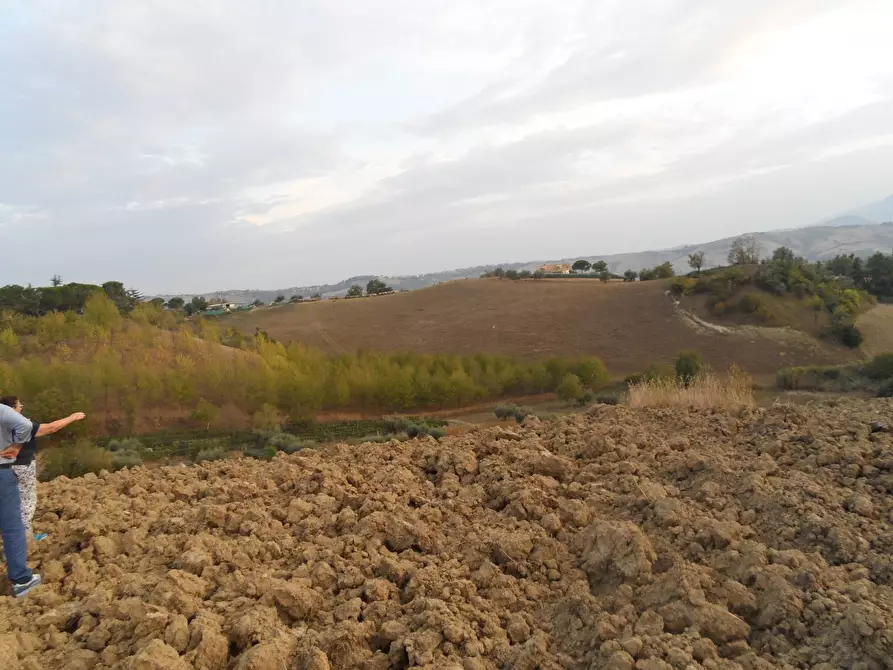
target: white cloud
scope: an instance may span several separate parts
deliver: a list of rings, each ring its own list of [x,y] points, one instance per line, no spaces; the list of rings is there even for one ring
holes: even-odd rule
[[[875,199],[877,161],[893,133],[893,59],[888,58],[893,6],[886,0],[756,0],[742,4],[700,0],[654,0],[636,5],[620,0],[384,0],[374,3],[332,0],[288,4],[157,0],[135,4],[108,0],[86,4],[37,0],[7,13],[0,53],[0,172],[0,221],[6,222],[6,247],[25,249],[37,234],[69,235],[68,254],[146,290],[310,282],[333,273],[329,259],[353,254],[367,272],[421,270],[409,244],[456,234],[468,237],[465,245],[445,245],[437,267],[505,258],[491,236],[519,232],[512,252],[526,258],[592,238],[597,212],[621,211],[628,220],[622,238],[649,248],[660,238],[647,214],[655,202],[675,202],[689,214],[674,232],[679,243],[713,225],[716,238],[733,232],[724,217],[700,220],[692,203],[716,196],[734,210],[753,185],[807,173],[812,163],[848,164],[851,183],[833,183],[841,198]],[[93,250],[100,231],[115,231],[117,245],[154,249],[119,267]],[[162,275],[154,254],[170,253],[178,241],[216,249]],[[772,203],[774,220],[808,223],[814,204],[794,198]],[[6,268],[25,281],[40,281],[64,256]],[[218,259],[243,257],[249,248],[265,261],[223,264]],[[548,246],[530,227],[550,221]],[[836,202],[840,210],[862,202]]]

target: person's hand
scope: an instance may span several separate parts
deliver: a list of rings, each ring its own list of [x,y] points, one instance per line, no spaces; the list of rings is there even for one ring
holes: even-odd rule
[[[0,453],[0,457],[16,459],[21,449],[21,445],[12,445],[5,450]]]
[[[76,412],[69,416],[73,421],[77,421],[82,420],[86,417],[85,413],[81,412]]]

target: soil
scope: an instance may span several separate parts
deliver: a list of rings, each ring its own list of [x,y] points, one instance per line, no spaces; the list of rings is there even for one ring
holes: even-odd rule
[[[695,349],[716,369],[724,370],[734,362],[755,375],[774,375],[779,366],[838,363],[858,355],[832,342],[823,342],[805,335],[801,338],[782,337],[755,329],[747,335],[718,333],[695,328],[680,314],[666,294],[667,282],[606,283],[583,279],[520,281],[489,279],[450,282],[427,289],[379,297],[374,300],[343,300],[291,305],[236,314],[221,321],[251,336],[258,327],[283,342],[299,341],[334,354],[362,350],[473,354],[483,351],[528,357],[595,355],[601,357],[612,374],[622,376],[638,372],[658,361],[674,362],[680,351]]]
[[[788,668],[879,670],[893,667],[893,436],[877,423],[891,421],[893,400],[842,400],[807,406],[778,406],[733,414],[601,406],[547,423],[531,417],[522,426],[484,428],[454,437],[310,450],[271,461],[235,460],[149,470],[142,468],[41,484],[37,529],[51,534],[34,556],[47,582],[22,601],[0,596],[0,666],[6,670],[186,670],[291,670],[423,668],[446,670],[586,670],[720,670]]]

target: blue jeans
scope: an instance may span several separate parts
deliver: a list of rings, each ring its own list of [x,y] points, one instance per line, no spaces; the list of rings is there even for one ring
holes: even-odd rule
[[[0,533],[2,537],[7,566],[8,578],[14,583],[26,583],[32,578],[32,572],[27,565],[27,545],[26,532],[21,516],[21,503],[18,486],[18,480],[12,469],[6,468],[0,468]]]

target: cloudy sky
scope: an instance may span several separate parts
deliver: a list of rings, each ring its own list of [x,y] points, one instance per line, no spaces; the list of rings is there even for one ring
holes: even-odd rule
[[[714,239],[747,231],[806,225],[893,194],[893,3],[888,0],[639,0],[302,0],[298,2],[202,0],[0,1],[0,283],[45,283],[56,272],[72,282],[117,279],[148,292],[184,292],[234,288],[275,288],[337,280],[351,275],[417,273],[484,263],[632,251]]]

